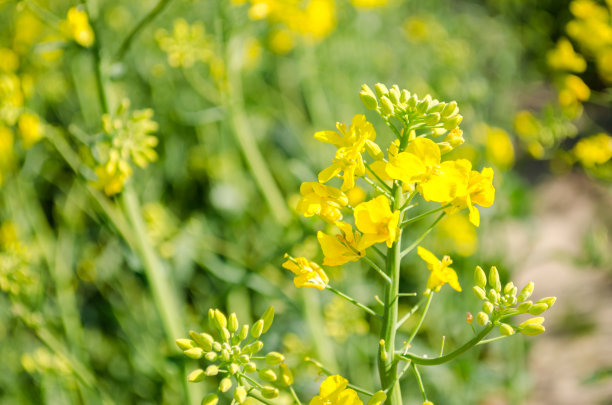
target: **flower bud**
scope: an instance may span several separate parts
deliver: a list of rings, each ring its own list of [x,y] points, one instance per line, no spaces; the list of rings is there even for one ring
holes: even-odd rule
[[[481,287],[479,288],[484,290],[486,286],[487,281],[485,272],[484,271],[480,266],[476,266],[474,274],[474,278],[476,286]]]
[[[503,290],[504,294],[509,295],[513,295],[512,292],[514,288],[514,285],[512,281],[510,281],[504,286]]]
[[[459,114],[447,119],[443,127],[446,129],[451,130],[455,128],[462,122],[463,118],[463,116]]]
[[[231,363],[228,369],[231,375],[232,374],[236,374],[240,372],[240,367],[239,365],[235,363]]]
[[[214,323],[216,328],[220,330],[227,327],[227,320],[225,316],[220,310],[216,309],[214,315]]]
[[[416,111],[420,114],[424,114],[427,110],[428,109],[430,104],[430,100],[426,98],[425,98],[416,104]]]
[[[532,315],[538,315],[546,311],[548,308],[547,304],[543,303],[537,303],[532,306],[531,307],[528,312]]]
[[[368,85],[363,84],[360,91],[359,95],[363,103],[367,109],[372,110],[376,110],[378,106],[378,102],[374,93]]]
[[[220,392],[227,392],[232,386],[232,382],[231,378],[227,377],[221,380],[218,388]]]
[[[257,371],[258,375],[262,380],[270,382],[273,382],[277,380],[277,376],[275,372],[271,369],[260,369]]]
[[[396,105],[400,103],[400,96],[401,96],[399,88],[397,85],[393,85],[393,87],[389,90],[389,94],[388,96],[394,105]]]
[[[478,324],[485,326],[489,321],[489,317],[486,313],[482,312],[479,312],[476,317]]]
[[[387,397],[387,396],[384,391],[378,391],[373,395],[367,403],[367,405],[382,405],[385,401]]]
[[[478,286],[474,286],[473,289],[474,294],[480,299],[482,300],[486,299],[486,293],[482,288]]]
[[[521,291],[521,292],[518,297],[518,302],[522,302],[526,300],[530,297],[533,292],[534,288],[534,283],[530,281]]]
[[[408,90],[404,89],[401,92],[400,98],[400,102],[404,104],[408,101],[410,97],[410,93]]]
[[[264,398],[268,399],[272,399],[277,397],[279,393],[279,389],[269,386],[264,386],[261,390],[261,392]]]
[[[484,301],[482,307],[484,312],[491,314],[492,313],[494,309],[494,305],[490,302],[488,301]]]
[[[206,395],[204,399],[202,401],[202,405],[217,405],[219,401],[219,399],[217,395],[213,393]]]
[[[233,394],[233,396],[234,400],[240,404],[241,404],[245,401],[247,397],[247,393],[246,389],[242,386],[238,386],[235,390]]]
[[[251,329],[251,336],[254,338],[259,338],[263,331],[264,323],[265,322],[261,319],[256,322],[255,323]]]
[[[430,104],[430,105],[427,111],[429,113],[441,113],[441,112],[444,108],[446,104],[437,100],[433,100]]]
[[[212,349],[215,351],[219,352],[222,348],[221,343],[217,342],[213,342]]]
[[[188,375],[188,381],[191,382],[199,382],[203,380],[206,376],[205,371],[201,369],[197,369],[193,371]]]
[[[445,120],[450,117],[454,115],[458,112],[457,107],[457,103],[456,101],[452,101],[448,103],[447,103],[441,113],[441,117]]]
[[[440,120],[440,114],[436,112],[434,113],[432,113],[425,116],[425,123],[428,125],[433,125],[437,124]]]
[[[285,360],[285,358],[281,353],[275,352],[269,352],[269,353],[265,355],[265,360],[268,364],[273,365],[277,365],[281,363]]]
[[[228,320],[228,328],[229,332],[233,333],[237,331],[238,330],[239,324],[237,316],[235,313],[231,313]]]
[[[286,386],[292,385],[294,381],[293,375],[287,365],[283,363],[283,364],[280,365],[280,374],[279,378],[280,382],[281,383]]]
[[[209,325],[211,328],[215,328],[215,309],[210,308],[208,312],[208,319]]]
[[[474,319],[472,314],[470,313],[472,312],[467,312],[466,315],[466,322],[470,324],[471,325],[473,321],[473,319]]]
[[[530,336],[534,336],[542,333],[545,331],[545,327],[541,324],[546,320],[542,317],[535,317],[537,318],[532,318],[520,324],[518,328],[522,334]]]
[[[206,368],[205,372],[206,376],[214,376],[218,374],[219,370],[218,366],[214,365],[210,365]]]
[[[257,370],[257,367],[255,363],[253,362],[248,362],[244,367],[244,371],[245,373],[249,373],[253,372]]]
[[[263,348],[263,342],[259,341],[257,341],[248,345],[243,348],[243,353],[255,353],[259,351]]]
[[[264,322],[263,329],[262,333],[266,333],[272,325],[274,317],[274,309],[271,305],[270,307],[268,307],[264,313],[261,318]]]
[[[510,336],[514,334],[515,333],[514,329],[511,325],[504,323],[503,322],[500,326],[500,334],[504,336]]]
[[[526,312],[530,309],[533,304],[532,301],[525,301],[518,305],[517,309],[521,312]]]
[[[418,102],[418,99],[416,95],[414,93],[409,99],[407,102],[407,107],[412,110],[415,109]]]
[[[543,303],[547,305],[548,308],[551,308],[554,304],[556,301],[556,297],[547,297],[537,301],[537,304]]]
[[[212,351],[210,351],[205,354],[204,358],[209,361],[212,362],[216,361],[218,357],[218,355],[216,352]]]
[[[246,354],[243,354],[238,357],[238,362],[242,364],[247,364],[250,360],[250,356]]]
[[[203,357],[204,353],[203,349],[198,347],[195,347],[184,351],[184,354],[193,359],[199,359]]]
[[[489,273],[489,277],[488,279],[490,287],[491,287],[496,290],[495,291],[499,293],[501,290],[501,284],[498,271],[496,267],[493,265],[490,269]]]
[[[384,96],[388,95],[389,91],[387,87],[382,83],[377,83],[375,86],[375,91],[379,98],[383,96]]]
[[[246,325],[246,324],[242,326],[238,335],[239,341],[241,341],[245,339],[248,335],[249,329],[249,325]]]
[[[189,333],[191,338],[201,347],[206,351],[210,351],[212,347],[212,342],[213,344],[214,340],[212,336],[206,333],[198,333],[194,331],[190,331]]]
[[[220,329],[220,335],[223,341],[225,342],[229,342],[230,340],[231,335],[229,331],[226,327],[224,327]]]
[[[175,342],[179,348],[183,351],[193,348],[195,346],[195,342],[190,339],[180,338],[182,339],[176,339]]]
[[[488,300],[495,304],[499,304],[500,298],[499,294],[493,289],[489,289],[487,296]]]
[[[394,110],[394,106],[390,99],[385,96],[380,97],[381,105],[381,111],[384,117],[385,116],[389,116],[393,114]]]
[[[225,349],[224,348],[221,352],[220,357],[223,362],[228,362],[230,359],[230,354],[229,350]]]

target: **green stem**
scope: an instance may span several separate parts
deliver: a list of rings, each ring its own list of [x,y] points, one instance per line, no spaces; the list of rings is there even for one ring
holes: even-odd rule
[[[415,363],[411,363],[411,367],[416,379],[421,393],[423,398],[423,401],[427,401],[427,397],[422,380],[421,376],[419,372]]]
[[[439,221],[443,218],[446,213],[442,212],[438,217],[427,229],[419,238],[408,247],[401,252],[401,257],[403,257],[410,252],[419,245],[422,240],[427,236]]]
[[[316,367],[323,373],[329,376],[334,374],[319,362],[311,358],[307,357],[303,360],[311,363]],[[348,387],[353,389],[358,392],[371,396],[375,394],[371,392],[362,388],[349,383]]]
[[[364,260],[384,279],[387,283],[390,283],[391,281],[390,277],[372,260],[366,256],[364,256]]]
[[[275,404],[267,400],[262,396],[252,391],[247,394],[250,396],[258,401],[259,401],[267,405],[273,405]]]
[[[402,228],[411,223],[417,222],[418,221],[429,216],[430,215],[443,210],[449,207],[450,205],[451,204],[446,204],[446,205],[438,207],[438,208],[431,210],[412,218],[406,220],[402,222],[403,223],[399,226],[402,227]]]
[[[119,61],[122,60],[132,44],[135,38],[145,26],[157,17],[167,6],[172,0],[160,0],[156,6],[147,14],[143,18],[132,30],[124,40],[120,46],[115,56],[115,61]]]
[[[381,316],[373,310],[365,305],[359,302],[353,298],[328,285],[325,288],[337,295],[360,308],[372,315],[380,318]]]
[[[406,314],[397,322],[396,329],[399,329],[403,323],[413,315],[420,307],[425,299],[425,297],[423,297],[416,305],[412,307],[408,313]],[[398,296],[402,296],[405,294],[398,294]]]
[[[476,344],[476,345],[480,345],[489,343],[507,338],[510,336],[501,335],[503,336],[498,336],[494,338],[481,340],[481,341]]]
[[[383,188],[375,182],[367,177],[363,177],[363,178],[366,182],[389,198],[391,198],[391,196],[387,190]]]
[[[381,187],[384,187],[389,193],[392,192],[392,188],[384,181],[379,177],[371,167],[369,163],[366,163],[365,166],[368,171],[372,174],[379,183]]]
[[[297,395],[297,394],[295,390],[291,384],[289,387],[292,396],[295,401],[296,401],[297,405],[302,405],[302,403]]]
[[[416,364],[423,365],[439,365],[450,361],[459,356],[483,340],[494,327],[493,323],[489,323],[486,327],[482,329],[480,333],[460,347],[447,355],[441,356],[434,358],[420,357],[410,353],[402,354],[396,354],[395,358],[407,361],[411,361]]]
[[[421,327],[427,314],[429,308],[433,297],[434,293],[433,291],[430,291],[425,304],[425,307],[414,330],[412,332],[407,342],[406,348],[409,348],[412,341],[413,341]]]

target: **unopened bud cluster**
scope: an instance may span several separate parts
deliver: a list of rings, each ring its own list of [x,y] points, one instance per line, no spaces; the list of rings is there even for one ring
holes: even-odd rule
[[[278,386],[290,386],[293,382],[293,377],[289,369],[284,362],[285,358],[280,352],[270,352],[264,355],[260,354],[264,345],[259,339],[271,326],[274,315],[273,307],[269,307],[260,319],[250,326],[246,324],[240,325],[237,316],[233,313],[227,316],[218,309],[210,309],[208,314],[209,326],[215,330],[216,338],[207,333],[190,331],[190,338],[177,339],[176,343],[186,356],[200,361],[200,367],[190,373],[187,379],[191,382],[199,382],[208,377],[221,378],[218,385],[217,393],[212,393],[206,396],[202,402],[207,405],[216,405],[219,400],[218,393],[226,393],[235,386],[233,397],[236,402],[243,403],[252,389],[258,390],[262,396],[269,399],[277,397],[279,393]],[[245,378],[245,374],[257,374],[252,376]]]
[[[476,319],[479,324],[485,325],[491,322],[499,326],[500,335],[509,336],[517,332],[532,336],[545,332],[543,317],[534,317],[516,326],[511,325],[502,321],[514,316],[522,314],[540,315],[554,305],[557,297],[546,297],[535,302],[528,300],[534,291],[534,283],[530,282],[519,292],[517,287],[510,281],[502,287],[497,268],[492,266],[487,277],[483,269],[477,265],[474,275],[475,283],[473,289],[474,293],[479,299],[483,300],[482,311],[477,314]]]

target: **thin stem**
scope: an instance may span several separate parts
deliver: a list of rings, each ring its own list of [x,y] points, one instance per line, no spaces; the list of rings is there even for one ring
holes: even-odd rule
[[[489,323],[486,327],[482,329],[480,333],[460,347],[452,352],[446,355],[434,358],[420,357],[410,353],[400,354],[396,354],[396,358],[402,360],[411,361],[417,364],[424,365],[439,365],[450,361],[462,354],[483,340],[494,327],[493,323]]]
[[[263,388],[261,384],[260,384],[255,380],[251,378],[245,374],[238,374],[241,375],[239,376],[244,378],[250,382],[255,386],[260,389]]]
[[[391,196],[387,190],[383,188],[378,184],[372,180],[367,177],[363,177],[364,180],[369,184],[382,193],[389,198],[391,198]]]
[[[362,309],[372,315],[380,318],[381,316],[373,310],[365,305],[359,302],[353,298],[328,285],[327,284],[326,288],[335,294]]]
[[[423,398],[423,401],[427,401],[427,398],[421,376],[419,372],[415,363],[411,363],[411,367],[416,379],[421,393]]]
[[[402,228],[411,223],[417,222],[418,221],[429,216],[430,215],[443,210],[449,207],[450,205],[451,204],[446,204],[446,205],[438,207],[438,208],[431,210],[412,218],[406,220],[402,222],[403,223],[399,226],[402,227]]]
[[[374,251],[380,258],[385,259],[387,259],[386,258],[385,254],[381,252],[379,248],[375,246],[371,246],[372,251]]]
[[[398,129],[391,122],[388,118],[383,118],[383,119],[385,123],[394,133],[398,139],[402,139],[402,135]]]
[[[415,292],[413,293],[398,293],[398,297],[413,297],[419,295]]]
[[[156,6],[147,14],[143,18],[132,30],[124,40],[120,46],[115,56],[115,61],[119,61],[122,60],[132,44],[135,38],[145,26],[157,17],[167,6],[171,0],[160,0]]]
[[[267,405],[274,405],[274,403],[265,399],[264,397],[254,392],[249,392],[248,395],[257,400]]]
[[[322,373],[329,376],[334,374],[323,365],[319,362],[309,357],[305,357],[303,361],[309,362],[316,366]],[[349,383],[348,386],[356,391],[360,392],[364,394],[372,396],[374,393],[368,391],[362,388]]]
[[[489,343],[507,338],[508,336],[502,335],[494,338],[482,340],[475,345],[480,345]]]
[[[404,203],[401,207],[400,210],[403,211],[407,210],[407,209],[415,206],[418,204],[416,204],[409,206],[408,205],[417,194],[418,194],[416,190],[414,190],[414,191],[410,193],[408,197]]]
[[[392,282],[391,281],[390,277],[373,261],[369,258],[368,259],[367,255],[363,257],[366,262],[388,283]]]
[[[297,405],[302,405],[302,404],[293,387],[293,385],[290,385],[289,387],[291,394],[295,401],[296,401]]]
[[[439,356],[442,356],[444,351],[445,341],[445,336],[443,336],[442,339],[441,347],[440,351]]]
[[[425,297],[422,297],[421,299],[416,305],[412,307],[410,311],[403,316],[397,323],[396,329],[399,329],[403,323],[413,315],[420,307],[425,299]],[[402,294],[398,294],[399,297]]]
[[[429,308],[433,297],[435,292],[431,291],[430,291],[425,304],[425,307],[417,324],[415,328],[407,341],[407,343],[406,348],[410,347],[411,342],[413,341],[421,327],[427,314]]]
[[[392,192],[392,188],[376,174],[376,173],[371,167],[369,163],[365,163],[365,166],[368,171],[373,175],[380,184],[380,186],[385,188],[388,192]]]
[[[91,24],[95,40],[92,47],[93,57],[94,55],[94,70],[100,105],[101,110],[103,114],[109,114],[109,107],[108,100],[104,84],[104,79],[102,69],[102,60],[101,53],[102,45],[99,31],[97,29],[97,21]],[[84,2],[88,15],[92,15],[89,2],[85,0],[82,2]]]
[[[442,212],[438,217],[427,229],[419,238],[408,247],[401,252],[401,257],[403,257],[410,252],[419,245],[422,240],[427,236],[439,221],[443,218],[446,213]]]

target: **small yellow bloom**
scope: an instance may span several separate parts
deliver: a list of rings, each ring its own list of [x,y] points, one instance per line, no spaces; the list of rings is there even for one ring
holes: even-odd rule
[[[417,250],[418,255],[427,263],[427,267],[431,272],[427,282],[427,289],[438,292],[442,286],[447,283],[454,289],[458,291],[462,291],[458,281],[457,273],[453,269],[449,267],[452,263],[452,261],[449,256],[444,256],[441,261],[432,253],[423,247],[419,246]]]
[[[351,225],[343,222],[337,221],[336,226],[341,230],[342,235],[331,236],[319,231],[317,237],[325,258],[322,264],[329,266],[339,266],[351,261],[356,261],[365,255],[365,251],[358,248],[361,237],[358,233],[353,232]]]
[[[322,219],[330,223],[333,223],[342,219],[341,209],[348,204],[348,199],[342,191],[334,187],[324,185],[317,182],[304,182],[300,188],[300,192],[303,196],[296,208],[297,212],[307,217],[317,215]]]
[[[84,47],[90,47],[94,42],[94,33],[92,28],[89,23],[87,13],[84,11],[76,7],[71,7],[68,12],[66,20],[62,22],[61,27],[64,32],[72,38],[80,45]]]
[[[486,153],[487,159],[493,163],[498,167],[505,170],[509,169],[513,166],[515,157],[513,144],[509,135],[506,131],[500,128],[487,126],[486,135]]]
[[[565,38],[561,38],[554,49],[548,52],[547,57],[548,65],[555,70],[565,70],[580,73],[585,71],[586,67],[586,62],[583,57],[575,52],[570,41]]]
[[[131,169],[128,171],[120,171],[117,166],[109,171],[106,166],[101,165],[94,168],[94,171],[97,177],[97,180],[92,182],[93,187],[104,190],[105,194],[109,196],[115,195],[122,191],[125,183],[132,173]]]
[[[310,405],[363,405],[356,392],[352,389],[347,388],[348,386],[348,380],[338,375],[328,376],[321,384],[319,395],[313,397],[309,404]]]
[[[314,138],[320,141],[332,144],[338,148],[332,165],[320,172],[318,178],[320,183],[325,183],[343,172],[343,180],[342,191],[346,191],[352,189],[355,185],[355,178],[365,175],[365,168],[362,154],[366,149],[373,158],[378,159],[382,158],[382,152],[380,148],[374,141],[376,138],[376,133],[371,123],[367,122],[365,116],[361,114],[354,115],[352,123],[348,129],[345,124],[339,123],[335,124],[339,132],[331,131],[322,131],[315,133]]]
[[[397,209],[394,213],[391,211],[388,198],[384,195],[380,195],[372,200],[359,204],[354,210],[355,225],[363,234],[357,246],[360,251],[377,243],[386,242],[387,246],[391,247],[398,237],[400,233],[398,226],[400,213]]]
[[[19,58],[17,54],[12,50],[8,48],[0,48],[0,71],[14,72],[18,69],[19,65]]]
[[[468,186],[466,194],[457,197],[451,202],[452,206],[451,211],[463,209],[467,207],[469,211],[469,219],[472,224],[479,227],[480,219],[480,215],[478,210],[473,204],[477,204],[483,207],[489,207],[493,204],[495,196],[495,190],[492,183],[494,173],[491,168],[484,168],[482,172],[474,171],[470,172],[468,180]]]
[[[297,288],[306,287],[315,288],[320,290],[324,290],[329,282],[329,278],[319,265],[303,257],[294,258],[290,256],[286,255],[287,261],[281,266],[293,272],[296,276],[294,279],[294,283]]]
[[[573,107],[589,99],[590,95],[590,89],[578,76],[572,75],[567,75],[564,79],[562,88],[559,92],[559,101],[562,107]]]
[[[573,153],[581,164],[585,167],[592,167],[596,165],[604,164],[612,158],[612,137],[604,133],[599,133],[599,134],[581,139],[576,144],[573,149]]]
[[[366,9],[379,7],[383,7],[387,4],[387,0],[351,0],[351,3],[357,8],[364,8]]]
[[[28,149],[41,139],[43,135],[43,127],[38,116],[34,114],[30,113],[22,113],[19,118],[18,123],[19,133],[22,138],[24,148]]]

